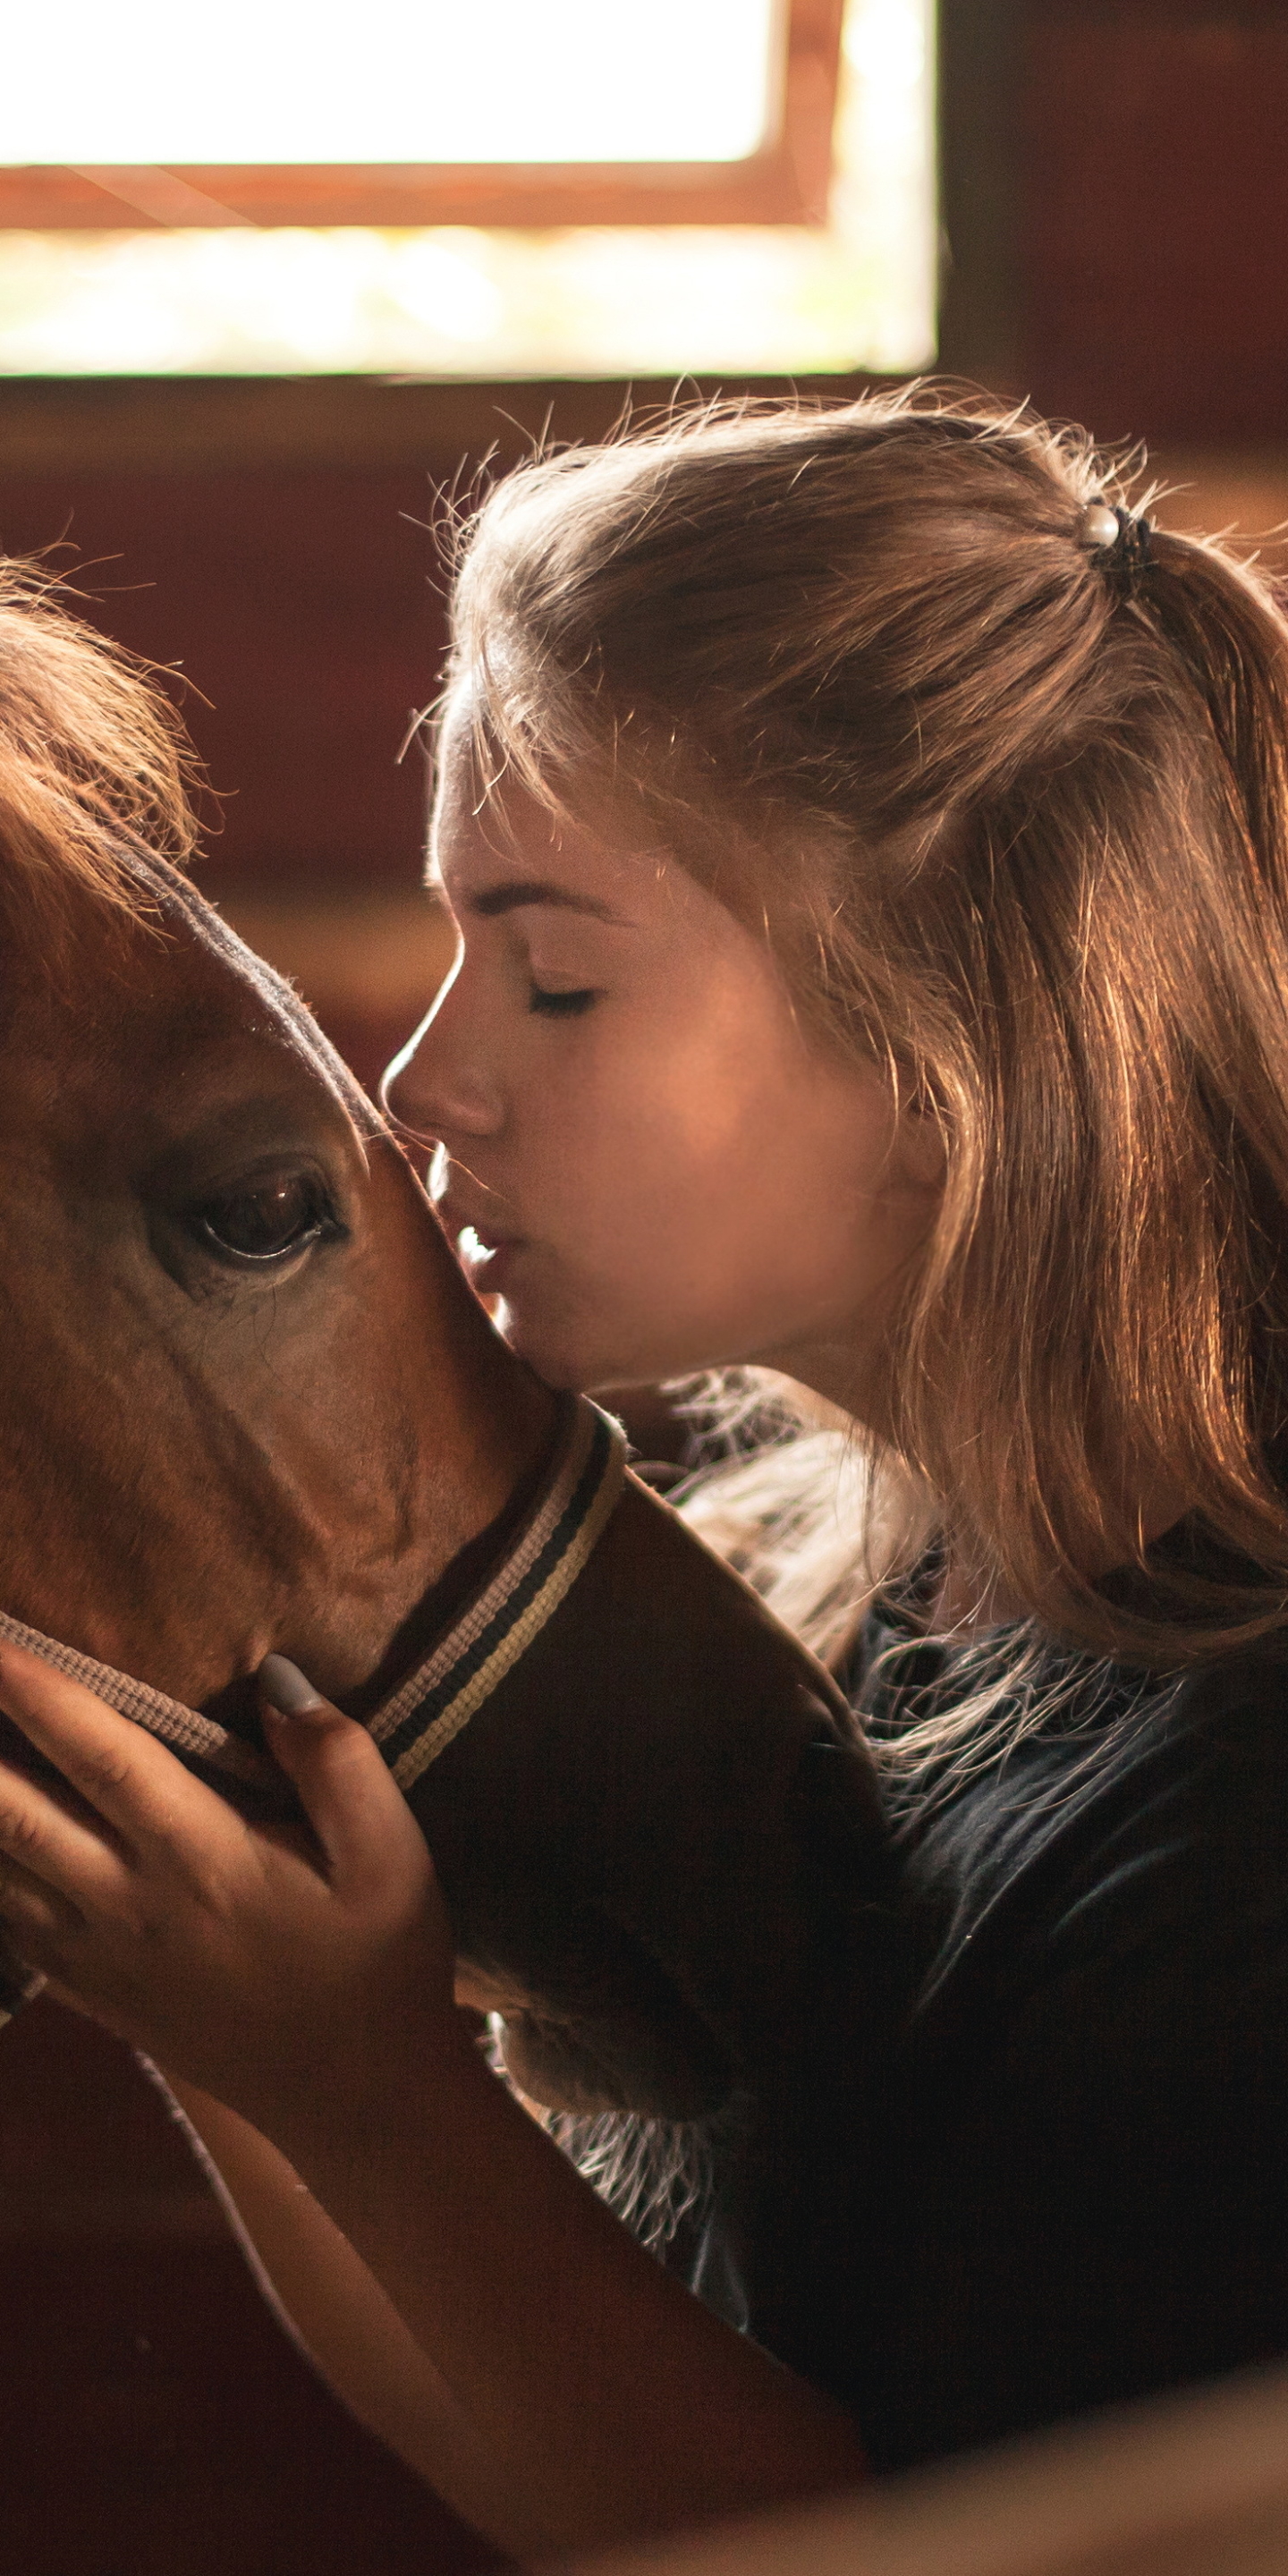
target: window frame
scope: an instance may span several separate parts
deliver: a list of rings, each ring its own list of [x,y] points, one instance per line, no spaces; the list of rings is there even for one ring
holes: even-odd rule
[[[715,163],[521,165],[517,164],[147,166],[143,167],[35,165],[0,167],[0,230],[137,230],[143,222],[170,227],[467,226],[477,228],[547,229],[574,226],[736,224],[820,226],[826,224],[844,0],[786,0],[778,124],[766,144],[741,162]]]

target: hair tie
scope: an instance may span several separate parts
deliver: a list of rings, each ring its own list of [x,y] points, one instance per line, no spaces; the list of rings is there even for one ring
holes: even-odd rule
[[[1134,596],[1142,577],[1154,561],[1152,550],[1153,525],[1145,515],[1134,516],[1123,507],[1095,498],[1083,511],[1080,533],[1081,541],[1092,553],[1106,557],[1105,569],[1120,581],[1126,597]]]

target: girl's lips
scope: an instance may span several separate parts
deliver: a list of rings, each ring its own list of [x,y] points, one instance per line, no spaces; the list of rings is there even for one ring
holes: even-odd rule
[[[515,1260],[524,1247],[519,1239],[504,1239],[494,1246],[486,1248],[479,1260],[469,1265],[473,1283],[481,1294],[488,1298],[504,1294]]]
[[[453,1244],[458,1244],[461,1236],[467,1232],[483,1250],[490,1251],[513,1239],[495,1226],[489,1218],[473,1214],[451,1195],[445,1193],[433,1201],[440,1221]]]
[[[476,1223],[448,1202],[440,1202],[439,1212],[461,1263],[477,1289],[487,1297],[501,1293],[502,1281],[514,1255],[522,1248],[522,1239],[490,1231],[485,1238]]]

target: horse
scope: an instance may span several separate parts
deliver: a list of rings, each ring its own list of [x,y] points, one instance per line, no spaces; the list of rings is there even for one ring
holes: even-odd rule
[[[180,870],[139,844],[114,849],[100,881],[0,864],[0,1629],[78,1675],[254,1817],[296,1813],[260,1736],[253,1674],[268,1651],[285,1653],[378,1740],[430,1843],[468,1989],[495,2009],[512,2080],[555,2111],[701,2123],[790,2092],[886,1896],[888,1861],[872,1764],[840,1694],[821,1667],[627,1466],[621,1427],[582,1397],[553,1394],[508,1348],[465,1278],[408,1156],[286,983],[246,949]],[[6,1756],[34,1759],[9,1729]]]

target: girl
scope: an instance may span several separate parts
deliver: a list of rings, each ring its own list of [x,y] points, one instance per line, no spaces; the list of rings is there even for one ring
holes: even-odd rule
[[[811,1631],[843,1655],[885,1765],[902,1875],[899,2000],[882,2080],[851,2086],[844,2020],[799,2109],[772,2209],[779,2293],[742,2338],[637,2249],[490,2077],[450,2013],[448,1946],[423,1851],[368,1740],[273,1659],[267,1725],[318,1829],[326,1870],[242,1827],[150,1741],[11,1648],[0,1657],[2,1703],[98,1811],[102,1826],[7,1778],[0,1821],[0,1912],[26,1956],[175,2072],[289,2306],[361,2411],[513,2550],[570,2545],[797,2494],[910,2461],[1288,2349],[1288,1872],[1284,1684],[1288,1666],[1288,631],[1266,586],[1219,551],[1131,517],[1082,438],[926,389],[837,410],[701,415],[516,474],[484,505],[464,551],[441,733],[433,865],[460,929],[458,967],[390,1078],[393,1113],[437,1150],[443,1210],[520,1351],[557,1386],[646,1382],[728,1363],[774,1369],[849,1425],[845,1546],[793,1471],[837,1450],[817,1433],[737,1472],[720,1510],[761,1580],[814,1590]],[[713,2231],[701,2251],[699,2287],[732,2268]]]

